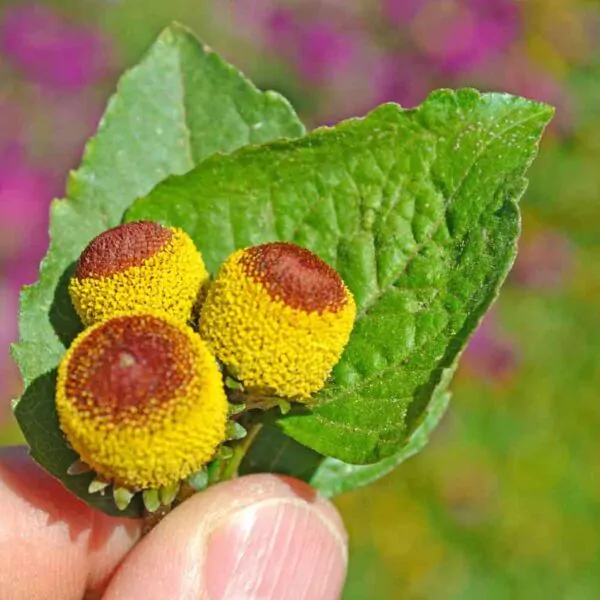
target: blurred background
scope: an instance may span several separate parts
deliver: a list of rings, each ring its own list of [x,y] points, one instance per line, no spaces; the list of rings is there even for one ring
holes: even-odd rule
[[[47,246],[48,201],[63,193],[67,172],[78,165],[86,138],[92,134],[120,72],[136,61],[160,30],[174,18],[185,23],[262,87],[276,89],[288,97],[310,127],[362,114],[386,100],[414,107],[434,88],[472,85],[485,90],[506,91],[553,103],[559,109],[531,174],[531,185],[523,202],[524,226],[519,258],[501,297],[472,340],[455,381],[452,407],[426,450],[371,488],[343,496],[337,501],[351,532],[351,569],[345,600],[551,599],[600,599],[600,435],[600,107],[600,8],[595,1],[567,0],[148,0],[81,0],[0,3],[0,442],[13,443],[20,439],[9,413],[9,400],[19,393],[20,381],[7,349],[16,338],[19,287],[36,279],[39,262]]]

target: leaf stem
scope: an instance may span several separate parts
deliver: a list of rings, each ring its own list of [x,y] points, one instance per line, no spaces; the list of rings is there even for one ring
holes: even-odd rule
[[[255,422],[247,427],[248,434],[233,447],[233,454],[226,464],[219,478],[220,481],[231,479],[236,476],[243,459],[263,425],[261,422]]]

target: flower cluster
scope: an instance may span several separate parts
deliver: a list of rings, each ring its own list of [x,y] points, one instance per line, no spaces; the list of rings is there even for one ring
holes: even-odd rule
[[[154,511],[162,504],[170,504],[182,481],[205,472],[206,465],[222,453],[222,443],[240,436],[240,423],[227,421],[230,415],[251,407],[267,408],[280,400],[305,402],[322,388],[348,341],[356,311],[353,297],[335,270],[310,251],[289,243],[275,242],[236,251],[225,261],[212,284],[194,242],[182,230],[144,221],[118,226],[95,237],[80,256],[69,287],[74,306],[87,328],[76,338],[59,365],[56,402],[61,429],[80,458],[71,469],[72,474],[95,471],[89,492],[104,492],[111,484],[116,505],[125,509],[136,492],[141,492],[147,510]],[[236,379],[236,410],[231,410],[227,379]]]

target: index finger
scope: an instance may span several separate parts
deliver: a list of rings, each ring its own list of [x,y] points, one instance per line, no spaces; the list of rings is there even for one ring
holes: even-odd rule
[[[134,520],[113,518],[91,508],[74,496],[30,459],[24,447],[0,448],[0,583],[1,597],[13,600],[46,600],[50,599],[75,600],[98,598],[113,572],[140,536],[140,523]]]

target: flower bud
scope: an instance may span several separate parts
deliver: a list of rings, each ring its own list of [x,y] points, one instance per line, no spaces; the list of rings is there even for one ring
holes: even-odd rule
[[[350,335],[356,312],[355,300],[337,272],[312,252],[291,243],[275,242],[240,250],[231,255],[222,266],[210,288],[200,315],[200,333],[230,373],[250,391],[301,400],[307,398],[322,388],[332,369],[339,360]]]
[[[80,257],[69,285],[69,292],[77,312],[86,326],[123,312],[163,312],[176,319],[184,322],[191,317],[192,309],[202,288],[208,281],[208,275],[201,256],[190,237],[180,229],[167,227],[149,221],[142,221],[124,224],[104,232],[92,240]]]
[[[225,440],[228,407],[221,376],[216,360],[198,334],[186,325],[171,319],[149,314],[126,314],[103,321],[86,330],[77,337],[59,365],[56,395],[56,404],[60,425],[68,441],[82,461],[115,486],[136,490],[149,488],[156,489],[174,484],[194,473],[212,459],[220,444]]]

